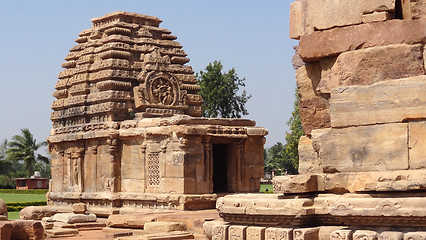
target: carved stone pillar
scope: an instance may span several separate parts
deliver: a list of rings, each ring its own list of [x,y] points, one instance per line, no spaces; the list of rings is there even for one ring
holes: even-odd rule
[[[244,159],[244,141],[245,140],[241,139],[238,141],[234,142],[233,147],[234,151],[233,158],[234,156],[235,168],[235,173],[234,171],[236,183],[235,181],[235,183],[236,191],[240,191],[242,186],[244,183],[244,175],[243,171]]]
[[[119,155],[117,150],[118,146],[118,139],[116,138],[109,138],[107,141],[108,146],[109,160],[109,176],[106,180],[105,186],[107,191],[114,192],[119,192],[120,190],[120,180],[119,175],[120,177],[119,164]]]
[[[210,138],[206,138],[203,142],[204,146],[204,181],[207,181],[212,182],[213,174],[213,159],[212,146]]]
[[[83,154],[84,150],[83,148],[75,147],[70,153],[71,174],[70,175],[70,184],[74,190],[72,191],[81,192],[83,191],[83,177],[82,179],[83,173],[83,167],[82,169],[83,163],[82,164],[83,158]]]

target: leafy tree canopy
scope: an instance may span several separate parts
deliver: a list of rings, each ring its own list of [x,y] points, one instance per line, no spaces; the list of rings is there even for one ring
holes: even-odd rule
[[[47,145],[47,142],[45,141],[38,143],[34,138],[30,131],[26,128],[21,129],[21,135],[17,135],[13,136],[11,141],[7,143],[6,155],[8,160],[18,162],[22,161],[24,163],[24,167],[27,172],[28,177],[32,176],[34,172],[34,168],[37,162],[43,162],[49,165],[49,158],[38,153],[37,152],[40,148]]]
[[[240,79],[237,74],[234,68],[225,73],[223,71],[223,66],[220,61],[215,61],[207,66],[204,71],[200,71],[197,75],[198,82],[201,87],[200,95],[202,96],[204,101],[203,106],[203,117],[210,117],[233,118],[241,118],[242,115],[248,115],[245,105],[248,100],[252,96],[247,94],[245,90],[242,91],[241,95],[237,95],[240,87],[245,87],[244,78]]]
[[[265,166],[264,168],[265,172],[269,172],[273,169],[278,170],[282,170],[277,172],[279,174],[285,172],[289,174],[297,174],[299,161],[298,150],[299,139],[304,133],[303,131],[298,108],[299,97],[296,88],[296,99],[294,103],[294,110],[290,118],[287,123],[290,129],[290,133],[286,133],[286,144],[283,146],[280,142],[276,144],[267,150],[265,156]]]

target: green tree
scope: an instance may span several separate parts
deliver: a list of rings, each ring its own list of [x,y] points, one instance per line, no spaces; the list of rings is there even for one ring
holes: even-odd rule
[[[248,115],[245,105],[248,100],[251,96],[247,94],[245,90],[242,91],[241,95],[238,95],[240,87],[245,87],[244,78],[240,79],[237,74],[234,68],[225,73],[223,71],[223,66],[220,61],[214,61],[213,63],[209,63],[207,67],[197,75],[198,82],[201,87],[200,95],[202,96],[204,101],[203,106],[203,117],[239,118],[243,115]]]
[[[304,134],[299,114],[298,103],[300,99],[296,90],[296,99],[294,103],[294,109],[290,118],[287,123],[291,131],[286,133],[286,143],[284,146],[280,143],[276,144],[267,150],[265,156],[265,164],[264,168],[265,172],[269,172],[274,169],[284,171],[289,174],[298,174],[298,165],[299,161],[298,150],[299,138]],[[277,174],[282,172],[278,171]]]
[[[290,129],[290,133],[286,133],[286,143],[283,150],[280,154],[283,156],[282,167],[287,170],[287,174],[297,174],[298,172],[299,157],[298,152],[298,146],[300,137],[304,134],[302,127],[301,118],[300,120],[299,110],[298,106],[300,98],[296,88],[296,93],[295,95],[296,99],[294,103],[294,109],[292,115],[287,123]]]
[[[49,165],[49,158],[38,153],[37,152],[40,148],[47,145],[47,142],[45,141],[38,143],[29,130],[26,128],[21,130],[21,135],[17,135],[13,136],[11,141],[7,144],[8,148],[6,149],[6,153],[7,157],[10,161],[19,162],[23,162],[25,170],[27,171],[28,177],[33,176],[34,168],[37,162],[43,162]]]
[[[12,165],[8,160],[7,162],[6,155],[7,143],[7,139],[5,139],[0,145],[0,175],[9,174],[11,170],[12,166]]]
[[[281,164],[282,159],[281,152],[282,152],[284,148],[283,143],[279,142],[267,149],[265,149],[264,160],[264,173],[268,172],[269,173],[273,170],[278,171],[277,174],[280,174]]]

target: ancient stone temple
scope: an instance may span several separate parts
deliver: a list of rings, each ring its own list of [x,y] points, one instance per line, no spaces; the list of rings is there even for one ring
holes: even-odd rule
[[[190,60],[170,31],[159,27],[161,20],[155,17],[125,12],[115,12],[93,20],[92,28],[81,32],[76,40],[78,44],[71,49],[62,66],[66,68],[59,75],[53,96],[57,98],[52,105],[53,112],[51,116],[53,128],[48,140],[52,159],[52,179],[47,199],[50,205],[66,208],[77,202],[86,203],[89,211],[98,215],[133,212],[146,208],[165,209],[193,209],[214,208],[218,193],[258,191],[260,179],[263,174],[263,147],[266,128],[256,127],[254,121],[242,119],[215,119],[201,118],[202,97],[197,93],[200,89],[191,66],[185,65]]]
[[[291,3],[290,38],[300,39],[294,61],[297,85],[300,97],[299,110],[305,135],[299,140],[299,175],[274,178],[274,190],[277,194],[266,195],[240,194],[220,198],[216,204],[221,216],[227,223],[213,227],[213,239],[283,239],[304,240],[330,239],[335,240],[426,239],[426,49],[426,0],[401,1],[389,0],[297,0]]]

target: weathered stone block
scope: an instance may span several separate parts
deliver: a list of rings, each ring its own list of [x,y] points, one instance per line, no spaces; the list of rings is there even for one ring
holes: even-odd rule
[[[319,185],[323,186],[322,190],[329,192],[339,193],[350,192],[371,192],[375,191],[380,192],[401,191],[426,189],[426,173],[420,170],[405,170],[401,171],[391,171],[369,172],[351,172],[343,173],[325,174],[318,177]]]
[[[410,233],[405,233],[404,236],[404,240],[422,240],[426,239],[426,232],[408,232]]]
[[[353,235],[352,230],[344,229],[340,230],[333,231],[330,235],[330,240],[352,240]]]
[[[67,229],[61,228],[53,228],[45,231],[46,235],[49,237],[68,237],[75,236],[80,232],[76,229],[74,229],[66,228]]]
[[[305,64],[302,59],[301,59],[298,51],[299,47],[298,45],[296,46],[293,47],[293,48],[295,51],[295,53],[292,58],[292,64],[294,69],[297,70],[302,67],[306,65]]]
[[[395,0],[366,0],[358,1],[360,0],[338,1],[316,0],[308,0],[307,11],[307,25],[315,29],[322,30],[329,29],[338,26],[347,26],[362,23],[362,17],[364,13],[371,13],[375,11],[393,11],[395,7]]]
[[[79,223],[90,222],[94,222],[98,219],[97,218],[95,214],[84,214],[64,213],[58,213],[54,215],[53,215],[52,219],[59,222],[68,223]]]
[[[11,239],[13,228],[12,224],[6,221],[0,221],[0,239],[9,240]]]
[[[289,228],[283,228],[271,227],[267,227],[265,231],[265,239],[270,240],[292,240],[293,238],[293,229]]]
[[[354,232],[353,237],[354,240],[378,240],[379,234],[377,232],[368,230],[358,230]]]
[[[424,47],[423,53],[424,67],[426,71],[426,47]]]
[[[319,62],[314,62],[303,66],[296,70],[296,82],[298,90],[298,93],[301,99],[307,99],[317,97],[321,94],[316,90],[319,83],[320,83],[322,70],[320,65]]]
[[[384,46],[392,44],[412,44],[426,42],[426,18],[422,18],[417,20],[393,20],[382,22],[377,22],[338,28],[323,31],[319,31],[301,37],[299,47],[299,52],[302,59],[308,62],[314,61],[324,57],[337,55],[343,52],[377,46]]]
[[[2,215],[6,213],[7,215],[7,206],[4,200],[0,198],[0,214]]]
[[[408,138],[407,124],[403,123],[393,123],[393,124],[352,127],[340,129],[328,129],[314,130],[312,133],[312,138],[314,149],[319,153],[319,157],[322,163],[324,172],[371,171],[396,170],[408,169],[408,148],[407,144]]]
[[[54,227],[54,223],[50,222],[42,222],[42,225],[45,230],[52,229]]]
[[[142,214],[113,214],[108,217],[106,224],[110,227],[114,227],[133,228],[143,228],[145,224],[145,223],[155,221],[156,217]]]
[[[183,231],[175,231],[173,232],[168,232],[152,233],[143,235],[137,238],[137,240],[177,240],[194,239],[194,235],[191,233]]]
[[[144,230],[149,231],[159,231],[163,232],[180,231],[186,231],[187,227],[185,223],[181,222],[162,222],[158,221],[156,222],[146,222],[144,226]]]
[[[305,134],[310,135],[312,130],[317,129],[330,127],[330,116],[329,103],[325,98],[321,97],[314,97],[307,99],[301,99],[299,102],[299,113],[302,124],[303,130]]]
[[[13,227],[12,234],[13,239],[20,239],[39,240],[43,240],[44,238],[44,229],[41,223],[36,221],[28,220],[15,220],[10,222],[11,223]]]
[[[228,230],[228,240],[246,240],[246,232],[247,226],[231,225]]]
[[[219,225],[223,225],[225,224],[223,220],[215,220],[211,221],[205,221],[202,226],[204,231],[204,234],[207,238],[212,239],[213,233],[213,229],[214,227]]]
[[[58,211],[58,209],[56,207],[52,206],[29,206],[31,207],[26,207],[20,211],[20,219],[29,220],[40,220],[44,217],[50,217],[57,213]]]
[[[228,238],[228,231],[229,225],[216,225],[213,227],[212,234],[212,240],[227,240]]]
[[[409,122],[409,164],[411,169],[415,169],[426,168],[426,121],[419,121],[417,122]],[[423,88],[420,85],[419,88]],[[412,97],[411,96],[406,97]],[[426,76],[425,79],[426,81]]]
[[[300,174],[315,173],[321,173],[322,171],[322,165],[320,161],[319,160],[317,152],[313,149],[312,142],[310,138],[306,136],[301,136],[299,140],[298,150],[299,156],[299,166],[298,171]]]
[[[83,214],[87,211],[87,207],[86,204],[82,203],[76,203],[72,205],[72,209],[73,213],[78,214]]]
[[[266,227],[251,227],[249,226],[246,231],[246,239],[249,240],[264,240],[265,238],[265,231]]]
[[[369,85],[378,82],[391,79],[397,79],[414,76],[423,75],[425,70],[423,64],[422,47],[419,43],[415,45],[398,44],[381,47],[376,47],[346,52],[339,55],[330,69],[323,71],[321,80],[317,88],[320,93],[330,93],[331,90],[337,87],[356,85]]]
[[[294,229],[293,232],[293,240],[305,240],[318,239],[319,229],[320,228],[302,228],[298,229]]]
[[[305,21],[307,17],[306,14],[306,9],[307,1],[305,0],[296,0],[290,4],[290,25],[289,34],[290,38],[294,39],[298,39],[303,35],[307,34],[313,31],[313,29],[309,32],[306,27],[306,23]]]
[[[298,175],[291,175],[279,176],[275,176],[272,181],[273,181],[274,193],[300,193],[313,192],[318,191],[317,184],[317,179],[315,175],[307,174],[302,174]]]
[[[362,16],[362,22],[365,23],[375,22],[388,20],[392,19],[393,16],[394,15],[389,12],[372,12],[374,13],[364,14]]]
[[[426,117],[426,74],[419,76],[402,79],[392,80],[378,83],[368,86],[355,86],[338,88],[332,91],[330,102],[331,127],[341,127],[367,125],[381,123],[403,122],[408,119],[420,119]]]
[[[406,19],[415,19],[422,18],[426,17],[426,1],[424,0],[411,0],[409,1],[401,1],[403,18]]]
[[[379,237],[379,240],[403,240],[403,233],[399,232],[389,231],[385,231],[381,233]]]

